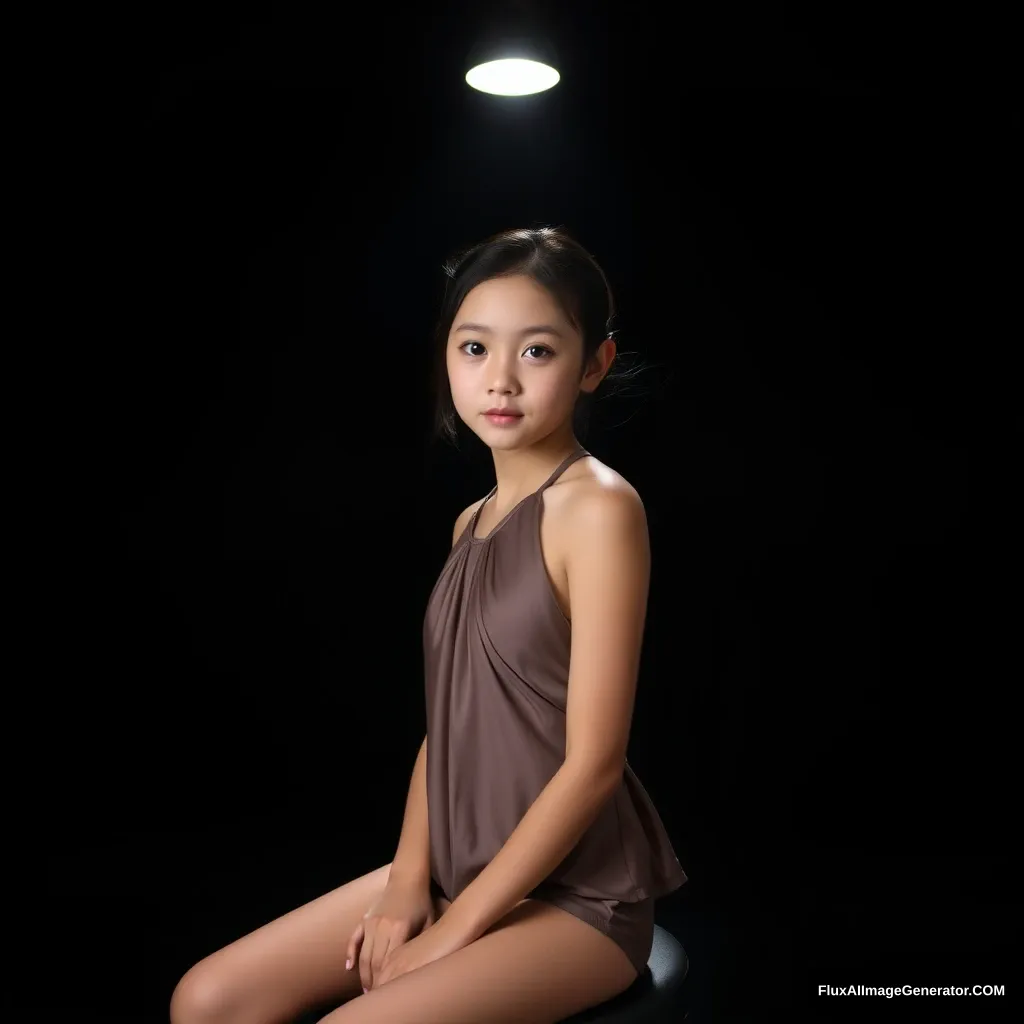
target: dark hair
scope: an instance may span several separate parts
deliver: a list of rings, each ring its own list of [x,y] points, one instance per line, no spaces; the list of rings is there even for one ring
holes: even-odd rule
[[[447,280],[440,320],[436,327],[433,371],[435,396],[434,439],[445,438],[457,447],[457,413],[454,407],[447,373],[446,354],[447,341],[455,316],[468,293],[481,282],[500,277],[518,275],[528,276],[548,290],[583,338],[583,368],[589,364],[603,340],[617,334],[612,328],[616,313],[613,296],[605,275],[593,257],[560,227],[503,230],[455,256],[443,265]],[[586,431],[595,394],[580,393],[574,411],[574,430],[580,440]],[[610,369],[597,390],[601,389],[613,375]]]

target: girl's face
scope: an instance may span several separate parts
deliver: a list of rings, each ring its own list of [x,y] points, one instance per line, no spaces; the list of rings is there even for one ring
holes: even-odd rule
[[[446,349],[447,370],[454,406],[460,418],[492,449],[516,449],[537,443],[570,421],[579,390],[592,390],[600,380],[581,379],[583,343],[578,331],[571,325],[549,292],[526,275],[490,279],[476,286],[466,296],[453,321]],[[493,422],[485,414],[495,407],[521,414],[506,425]]]

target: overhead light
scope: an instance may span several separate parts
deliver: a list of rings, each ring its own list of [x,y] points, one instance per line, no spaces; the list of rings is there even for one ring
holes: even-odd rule
[[[493,95],[516,96],[530,95],[548,90],[559,82],[560,76],[556,69],[542,62],[530,59],[514,57],[493,60],[476,65],[465,74],[466,82],[473,88]]]
[[[474,35],[475,41],[464,65],[466,83],[474,89],[494,95],[509,96],[525,96],[547,91],[561,81],[552,41],[552,25],[544,4],[531,0],[506,0],[498,14],[488,13],[475,28]]]

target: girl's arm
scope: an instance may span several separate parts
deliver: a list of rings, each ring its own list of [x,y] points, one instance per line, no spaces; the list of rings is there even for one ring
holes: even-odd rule
[[[427,737],[425,737],[415,762],[408,793],[400,839],[389,875],[389,880],[399,879],[429,886],[430,880],[430,856],[426,782]]]
[[[492,860],[455,900],[438,925],[453,929],[464,943],[475,941],[552,873],[577,844],[622,781],[639,667],[650,574],[650,556],[646,518],[641,501],[632,488],[602,489],[579,495],[578,510],[566,511],[571,520],[566,561],[572,622],[571,654],[566,717],[566,753],[564,761]]]

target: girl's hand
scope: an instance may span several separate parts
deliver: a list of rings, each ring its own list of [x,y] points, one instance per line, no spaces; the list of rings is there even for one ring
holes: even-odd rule
[[[397,878],[389,881],[382,895],[367,911],[362,921],[356,928],[349,940],[346,955],[346,970],[352,970],[357,961],[363,989],[367,991],[378,983],[378,976],[386,957],[409,939],[434,923],[435,916],[429,881],[425,884]]]
[[[449,921],[448,917],[441,917],[434,925],[424,930],[415,938],[389,953],[379,974],[375,975],[375,982],[378,987],[391,981],[405,973],[426,965],[468,945],[466,938]]]

